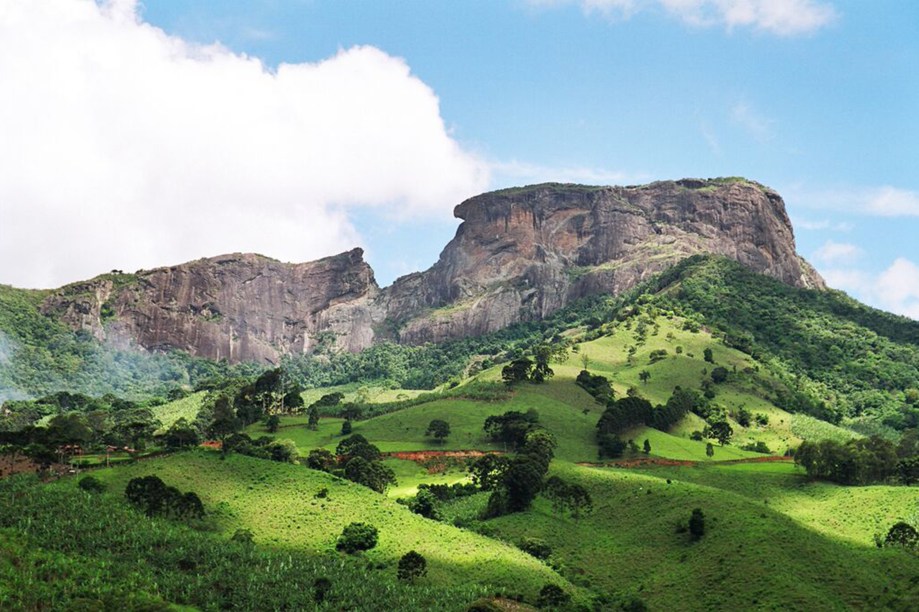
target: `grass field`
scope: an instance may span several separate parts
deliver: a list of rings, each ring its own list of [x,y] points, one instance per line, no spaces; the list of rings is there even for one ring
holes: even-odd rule
[[[497,537],[513,541],[536,536],[553,546],[553,559],[573,581],[602,593],[617,594],[631,591],[654,609],[704,610],[780,609],[864,609],[883,599],[890,585],[905,583],[919,571],[919,559],[905,552],[876,549],[870,539],[845,537],[829,528],[817,529],[816,522],[833,517],[843,506],[837,503],[819,503],[801,511],[813,514],[809,524],[785,512],[797,502],[778,503],[778,496],[768,502],[704,483],[711,474],[725,477],[751,475],[745,486],[754,487],[759,475],[774,473],[786,486],[800,484],[800,476],[790,473],[788,464],[777,464],[634,470],[577,467],[558,463],[553,472],[588,487],[594,499],[594,511],[578,520],[556,514],[547,502],[539,499],[532,510],[488,521],[483,528]],[[854,515],[851,524],[869,522],[872,511],[859,510],[856,500],[887,492],[829,487],[815,496],[851,500],[844,507]],[[678,533],[676,527],[687,524],[691,508],[700,507],[706,516],[706,533],[699,542],[691,542],[687,533]],[[458,501],[449,518],[460,516],[471,522],[486,500],[484,496]],[[905,488],[899,502],[916,493]]]
[[[198,392],[187,396],[187,397],[152,408],[151,410],[155,418],[159,419],[161,426],[156,433],[159,434],[163,433],[167,430],[177,421],[182,418],[186,419],[190,423],[194,421],[197,416],[207,392]]]
[[[521,593],[532,599],[545,582],[568,584],[547,566],[512,546],[415,515],[391,499],[348,481],[301,467],[234,455],[222,461],[216,452],[192,451],[95,472],[117,495],[131,478],[155,473],[171,486],[197,492],[223,533],[230,534],[241,527],[252,530],[257,544],[274,548],[323,552],[331,551],[343,527],[353,521],[369,522],[380,530],[379,545],[365,554],[368,561],[393,566],[400,556],[413,549],[428,558],[428,582],[443,585],[488,584],[511,593]],[[316,496],[324,489],[328,490],[326,497]],[[73,480],[62,486],[75,486]]]

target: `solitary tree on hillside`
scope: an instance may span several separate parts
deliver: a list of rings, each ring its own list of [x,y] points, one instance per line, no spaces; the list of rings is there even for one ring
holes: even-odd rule
[[[639,377],[640,381],[646,384],[648,383],[651,377],[651,373],[647,370],[643,370],[639,372]]]
[[[645,454],[649,454],[651,450],[651,445],[650,440],[646,438],[643,445],[643,450]]]
[[[700,508],[696,508],[692,512],[689,522],[689,531],[693,540],[698,540],[704,535],[705,531],[704,514]]]
[[[714,448],[713,446],[709,441],[706,445],[706,454],[709,458],[713,457],[714,453]]]
[[[438,442],[443,443],[446,438],[450,435],[450,426],[448,422],[440,419],[435,419],[430,422],[425,434],[427,436],[431,436]]]
[[[703,352],[705,362],[714,363],[712,348],[705,348]]]
[[[403,555],[399,561],[397,575],[399,580],[407,582],[414,582],[415,579],[422,577],[427,574],[426,565],[426,559],[420,554],[413,550]]]

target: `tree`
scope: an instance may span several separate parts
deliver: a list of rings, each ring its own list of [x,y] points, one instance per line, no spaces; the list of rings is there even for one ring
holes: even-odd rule
[[[80,489],[90,493],[101,493],[105,491],[106,487],[105,483],[92,476],[85,476],[78,481],[78,486]]]
[[[439,520],[439,513],[436,505],[437,499],[431,491],[427,489],[420,489],[416,495],[408,502],[408,508],[414,513],[430,519]]]
[[[309,453],[306,459],[306,464],[308,468],[327,472],[331,472],[337,462],[335,457],[331,452],[326,449],[312,449]]]
[[[442,444],[446,438],[450,435],[450,426],[448,422],[439,419],[435,419],[430,422],[425,434],[427,436],[433,436],[436,441]]]
[[[394,484],[396,481],[394,471],[378,461],[369,461],[363,457],[359,456],[355,456],[346,463],[344,470],[344,475],[347,479],[367,487],[379,493],[383,493],[390,484]]]
[[[200,437],[197,430],[184,418],[179,418],[167,431],[163,439],[166,446],[171,449],[176,449],[196,446],[200,441]]]
[[[407,553],[401,557],[398,566],[397,575],[399,580],[406,582],[413,582],[417,579],[426,575],[426,559],[420,554],[413,550]]]
[[[371,444],[362,434],[354,434],[340,441],[336,448],[336,454],[340,457],[346,457],[350,458],[357,457],[361,457],[368,461],[375,461],[381,459],[381,453],[377,446]]]
[[[534,352],[535,363],[530,377],[533,382],[540,383],[553,376],[554,372],[548,364],[553,355],[553,350],[551,346],[547,344],[540,344]]]
[[[301,394],[302,391],[299,385],[294,385],[293,388],[286,393],[283,398],[282,404],[286,412],[300,412],[300,409],[305,405]]]
[[[713,457],[714,453],[714,449],[713,445],[709,442],[707,443],[706,444],[706,456],[710,458]]]
[[[214,404],[212,420],[208,428],[208,434],[221,441],[221,449],[224,456],[228,451],[226,444],[227,438],[238,431],[242,425],[235,413],[229,399],[226,395],[221,394]]]
[[[705,529],[704,514],[700,508],[695,508],[692,512],[689,521],[689,531],[693,540],[698,540],[704,535]]]
[[[728,377],[729,373],[727,369],[722,366],[717,366],[712,369],[710,376],[713,383],[720,384],[726,381]]]
[[[715,364],[714,363],[713,353],[711,348],[705,348],[703,352],[704,360],[704,361]]]
[[[485,454],[478,458],[469,466],[472,482],[483,491],[494,490],[502,481],[504,472],[509,465],[509,460],[506,456],[494,454]]]
[[[276,414],[272,414],[265,420],[266,428],[269,433],[276,433],[280,426],[280,417]]]
[[[342,424],[341,431],[341,435],[348,435],[352,433],[353,428],[352,424],[350,420],[345,420]]]
[[[641,382],[647,384],[649,381],[651,377],[651,373],[647,370],[643,370],[639,372],[639,378]]]
[[[296,463],[299,456],[299,453],[295,442],[289,439],[280,439],[272,442],[268,444],[267,449],[271,460],[286,463]]]
[[[651,445],[650,440],[646,438],[644,441],[643,446],[643,452],[648,455],[651,451]]]
[[[520,358],[513,361],[501,370],[502,379],[508,386],[529,380],[534,366],[533,362],[527,358]]]
[[[907,523],[902,521],[893,525],[888,532],[885,539],[885,544],[889,546],[892,545],[913,549],[919,547],[919,532],[913,527]]]
[[[378,530],[373,526],[365,523],[357,522],[352,522],[344,528],[336,543],[336,549],[351,554],[361,551],[372,549],[376,546],[378,539]]]
[[[315,403],[309,407],[308,412],[308,429],[315,431],[318,430],[319,420],[319,412]]]
[[[545,481],[542,490],[542,494],[551,501],[555,512],[570,511],[575,520],[579,518],[582,511],[590,511],[592,507],[592,499],[587,489],[581,485],[567,483],[557,476],[553,476]]]
[[[733,434],[733,429],[727,421],[717,421],[711,424],[710,429],[711,437],[719,441],[720,445],[723,446],[729,442]]]

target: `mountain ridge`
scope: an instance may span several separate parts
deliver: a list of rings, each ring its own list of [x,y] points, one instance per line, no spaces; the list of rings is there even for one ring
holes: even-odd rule
[[[398,278],[388,287],[380,288],[360,248],[310,262],[289,264],[256,254],[228,254],[131,274],[112,273],[50,291],[40,307],[43,313],[119,348],[139,347],[151,351],[178,349],[204,358],[277,363],[283,355],[306,354],[328,346],[355,353],[387,339],[406,344],[437,342],[495,331],[517,322],[540,319],[580,298],[600,293],[619,294],[695,253],[725,255],[752,269],[797,287],[826,288],[822,278],[796,253],[792,226],[779,193],[744,178],[666,181],[631,187],[598,187],[551,183],[500,190],[475,196],[457,205],[453,214],[463,221],[433,267]]]

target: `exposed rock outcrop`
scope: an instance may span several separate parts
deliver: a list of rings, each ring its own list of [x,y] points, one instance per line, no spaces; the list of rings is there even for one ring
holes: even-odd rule
[[[380,291],[360,249],[309,263],[286,264],[256,254],[227,255],[129,275],[111,274],[60,289],[45,301],[43,311],[106,342],[154,350],[177,349],[215,360],[277,362],[282,355],[308,353],[320,345],[330,345],[339,350],[359,351],[384,338],[407,343],[435,342],[497,330],[518,321],[539,319],[583,296],[603,292],[619,293],[690,255],[703,252],[729,256],[752,269],[798,287],[824,288],[823,279],[796,254],[792,228],[780,196],[770,189],[742,179],[686,180],[633,187],[596,187],[550,184],[485,193],[457,205],[454,215],[464,220],[432,269],[400,278],[391,287]]]
[[[690,255],[703,252],[728,256],[755,270],[797,287],[824,288],[823,279],[796,254],[792,228],[780,195],[756,183],[738,179],[706,181],[691,179],[632,187],[594,187],[548,184],[483,194],[459,204],[454,214],[465,221],[431,270],[399,279],[384,292],[388,312],[402,324],[399,337],[401,342],[418,343],[485,333],[518,321],[542,318],[579,297],[600,292],[619,293]]]
[[[151,350],[177,349],[206,358],[276,363],[283,354],[307,353],[320,342],[333,342],[341,350],[358,351],[370,346],[373,339],[370,322],[372,304],[379,291],[370,268],[363,260],[361,248],[309,263],[287,264],[259,255],[233,254],[127,275],[105,275],[93,281],[68,286],[58,291],[45,302],[43,311],[56,314],[73,327],[91,332],[97,339],[121,346],[138,346]]]

